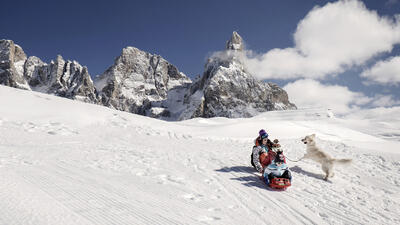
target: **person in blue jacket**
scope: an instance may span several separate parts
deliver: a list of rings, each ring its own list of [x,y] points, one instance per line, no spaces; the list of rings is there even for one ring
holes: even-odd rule
[[[264,170],[263,176],[265,181],[268,186],[273,178],[286,178],[290,180],[290,182],[292,178],[291,173],[287,165],[284,161],[284,156],[282,152],[278,151],[276,156],[272,163],[267,166]]]

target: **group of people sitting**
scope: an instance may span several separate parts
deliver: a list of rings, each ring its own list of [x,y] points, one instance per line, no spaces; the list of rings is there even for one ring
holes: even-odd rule
[[[255,145],[253,148],[251,156],[251,163],[255,169],[263,175],[263,178],[268,186],[273,178],[285,178],[291,180],[291,173],[286,163],[286,159],[284,155],[280,145],[278,139],[276,139],[272,142],[268,137],[267,132],[263,129],[259,131],[259,135],[255,141]]]

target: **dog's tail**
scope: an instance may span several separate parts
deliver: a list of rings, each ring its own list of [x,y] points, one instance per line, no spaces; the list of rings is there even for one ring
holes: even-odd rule
[[[352,159],[334,159],[334,161],[333,159],[334,163],[339,164],[350,164],[352,161]]]

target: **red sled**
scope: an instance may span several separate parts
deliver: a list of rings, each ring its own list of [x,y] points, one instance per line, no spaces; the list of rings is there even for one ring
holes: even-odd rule
[[[285,178],[273,178],[270,182],[269,186],[272,188],[279,189],[285,189],[290,186],[291,186],[291,183],[289,179]]]

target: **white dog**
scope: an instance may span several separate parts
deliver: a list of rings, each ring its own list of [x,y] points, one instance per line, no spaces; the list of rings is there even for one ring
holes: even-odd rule
[[[303,143],[307,145],[307,150],[306,154],[301,158],[304,159],[310,159],[315,161],[321,164],[322,169],[326,174],[326,175],[323,180],[328,180],[328,177],[333,177],[334,173],[333,172],[333,168],[334,164],[346,164],[351,163],[352,159],[336,159],[332,157],[327,153],[318,147],[315,142],[315,134],[312,134],[307,136],[301,140]]]

